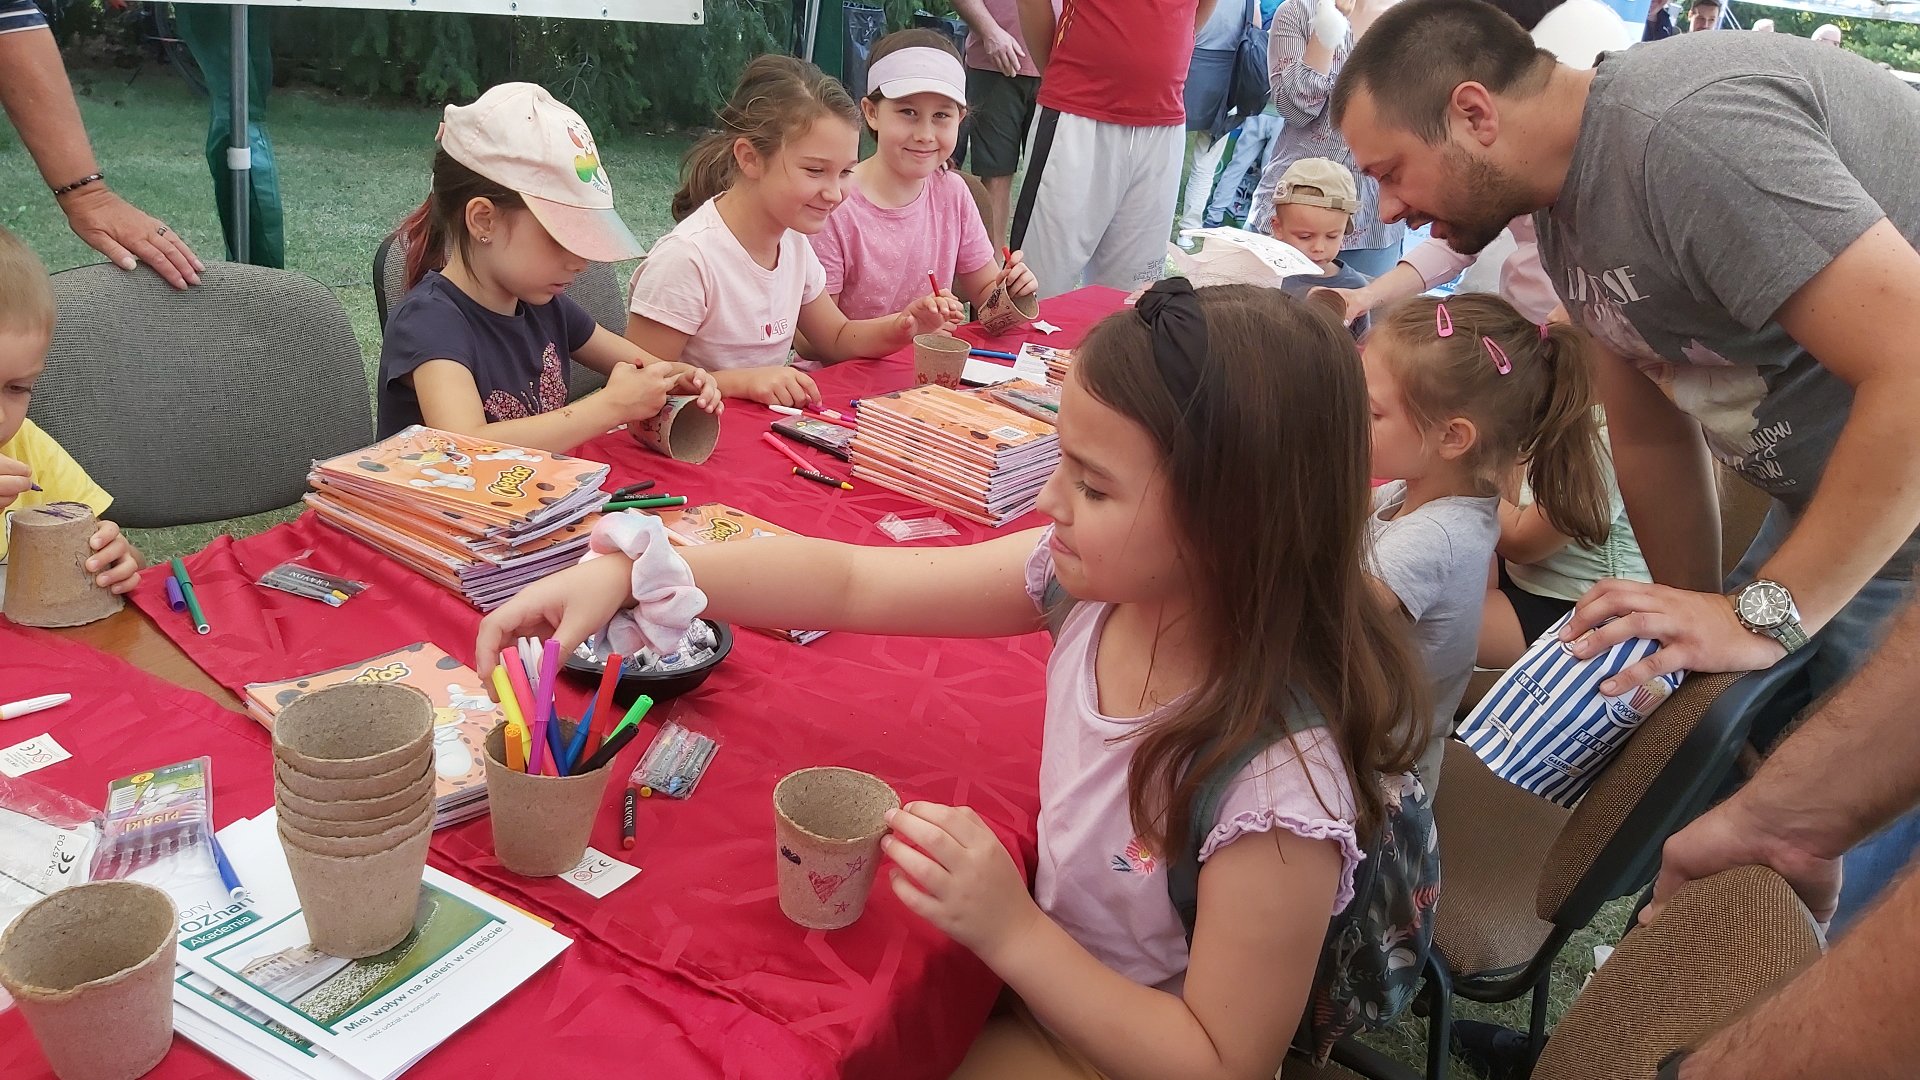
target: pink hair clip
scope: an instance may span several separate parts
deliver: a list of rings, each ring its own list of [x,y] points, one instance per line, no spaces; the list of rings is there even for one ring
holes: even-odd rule
[[[1511,374],[1512,366],[1509,358],[1499,344],[1489,337],[1483,336],[1481,340],[1485,349],[1493,361],[1499,374],[1503,376]]]
[[[1436,303],[1435,315],[1436,333],[1439,338],[1443,339],[1451,337],[1454,332],[1453,323],[1443,301]]]

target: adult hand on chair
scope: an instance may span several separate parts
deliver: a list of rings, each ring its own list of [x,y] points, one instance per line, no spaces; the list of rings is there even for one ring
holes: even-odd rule
[[[177,233],[132,205],[99,181],[57,198],[71,228],[78,237],[124,270],[133,270],[137,262],[145,262],[173,287],[180,290],[199,283],[199,274],[206,267]]]
[[[1685,883],[1740,866],[1763,865],[1775,870],[1792,886],[1818,922],[1824,925],[1834,917],[1841,884],[1841,850],[1830,850],[1805,824],[1810,816],[1769,797],[1764,780],[1748,786],[1667,840],[1652,902],[1641,914],[1643,924],[1657,917],[1667,901]]]

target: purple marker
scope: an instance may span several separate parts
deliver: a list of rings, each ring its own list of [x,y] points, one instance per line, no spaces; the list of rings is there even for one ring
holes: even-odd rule
[[[175,612],[185,611],[187,605],[178,580],[170,576],[165,580],[165,587],[169,609]]]

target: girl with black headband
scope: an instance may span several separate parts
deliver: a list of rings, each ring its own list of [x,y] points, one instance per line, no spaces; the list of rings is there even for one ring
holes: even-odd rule
[[[1362,563],[1370,452],[1365,383],[1350,335],[1333,315],[1272,290],[1232,285],[1195,291],[1180,279],[1160,283],[1089,333],[1064,388],[1057,425],[1064,459],[1039,500],[1052,525],[962,548],[868,548],[794,536],[682,552],[715,617],[753,625],[802,625],[878,634],[1013,636],[1052,629],[1033,891],[998,838],[970,808],[913,802],[890,815],[889,884],[904,905],[974,951],[1016,995],[981,1036],[957,1077],[1272,1077],[1301,1022],[1330,918],[1350,901],[1360,845],[1387,815],[1380,774],[1406,772],[1424,738],[1401,721],[1424,714],[1397,618],[1371,596]],[[478,655],[498,655],[500,641],[527,633],[554,634],[568,650],[634,599],[633,563],[614,553],[533,585],[483,623]],[[1200,859],[1190,935],[1169,891],[1193,844]]]

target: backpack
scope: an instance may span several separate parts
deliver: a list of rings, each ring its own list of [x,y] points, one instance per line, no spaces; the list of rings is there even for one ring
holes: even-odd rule
[[[1233,125],[1263,112],[1270,102],[1268,47],[1269,31],[1261,23],[1258,0],[1247,0],[1248,17],[1238,44],[1227,100],[1233,115]]]
[[[1390,787],[1387,812],[1377,834],[1360,845],[1366,857],[1355,872],[1354,895],[1348,906],[1331,920],[1313,980],[1302,1035],[1315,1063],[1324,1065],[1334,1043],[1358,1031],[1375,1031],[1395,1023],[1413,1001],[1431,944],[1441,876],[1432,802],[1416,772],[1383,779]],[[1197,900],[1200,850],[1230,781],[1265,747],[1257,747],[1223,763],[1198,790],[1190,819],[1190,833],[1180,854],[1168,864],[1168,889],[1191,944]]]
[[[1386,817],[1376,835],[1360,845],[1366,856],[1355,873],[1354,895],[1347,907],[1331,919],[1313,981],[1302,1031],[1315,1062],[1324,1065],[1334,1043],[1357,1031],[1375,1031],[1395,1023],[1411,1004],[1431,946],[1441,873],[1431,799],[1416,772],[1385,779],[1390,786]],[[1231,780],[1270,744],[1245,749],[1220,765],[1197,790],[1189,818],[1189,833],[1179,853],[1167,862],[1169,899],[1179,915],[1190,947],[1196,914],[1200,851]],[[1050,576],[1041,599],[1048,631],[1055,638],[1076,601]]]

